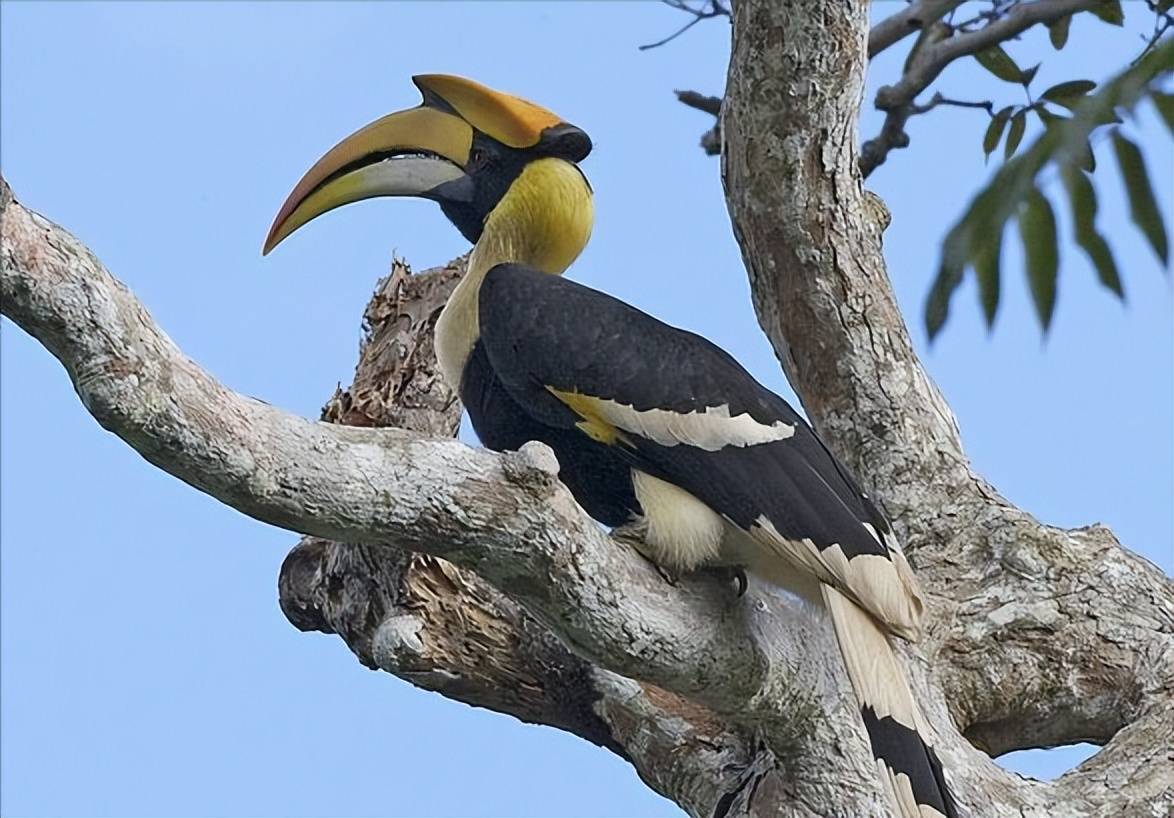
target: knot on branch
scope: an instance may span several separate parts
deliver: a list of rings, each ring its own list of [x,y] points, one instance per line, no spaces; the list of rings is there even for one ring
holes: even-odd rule
[[[280,606],[288,621],[300,631],[334,633],[322,609],[317,591],[329,541],[311,537],[307,537],[285,556],[279,574],[278,585]]]
[[[905,103],[896,89],[893,86],[887,85],[881,87],[876,93],[874,101],[874,105],[877,110],[888,111]]]
[[[710,156],[720,155],[721,151],[721,126],[719,121],[713,128],[703,134],[700,140],[700,145],[706,154]]]
[[[505,476],[512,482],[531,491],[541,498],[549,497],[554,491],[557,484],[560,467],[557,457],[550,447],[538,441],[528,441],[517,452],[505,452],[502,456],[502,465]]]

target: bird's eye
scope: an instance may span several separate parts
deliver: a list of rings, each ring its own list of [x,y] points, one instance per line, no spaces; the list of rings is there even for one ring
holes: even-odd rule
[[[473,147],[470,152],[467,164],[467,169],[471,171],[475,171],[484,167],[488,162],[488,154],[482,147]]]

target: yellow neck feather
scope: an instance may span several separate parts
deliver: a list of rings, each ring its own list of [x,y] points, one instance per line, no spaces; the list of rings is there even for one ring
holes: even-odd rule
[[[573,165],[561,159],[545,158],[531,162],[524,168],[486,220],[483,231],[470,259],[470,275],[481,276],[498,263],[509,262],[524,263],[544,272],[560,274],[574,261],[589,240],[593,224],[593,206],[591,190],[581,172]]]
[[[574,261],[589,240],[593,223],[592,192],[581,172],[571,163],[555,158],[543,158],[527,164],[486,220],[482,234],[470,256],[468,272],[450,297],[436,327],[436,348],[442,371],[452,387],[458,388],[466,360],[479,335],[477,294],[484,276],[497,264],[508,262],[524,263],[546,273],[560,274]]]

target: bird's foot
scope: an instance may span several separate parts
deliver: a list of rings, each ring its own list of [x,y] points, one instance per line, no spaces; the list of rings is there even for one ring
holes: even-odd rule
[[[679,583],[681,575],[661,565],[649,560],[658,573],[667,584],[674,587]]]
[[[736,594],[735,599],[740,599],[746,592],[748,588],[748,581],[745,569],[741,566],[714,566],[702,569],[702,570],[714,577],[726,583],[733,582],[736,588]]]
[[[656,562],[648,553],[648,548],[645,538],[645,529],[641,524],[630,525],[618,526],[612,530],[611,535],[614,539],[632,546],[635,551],[670,585],[676,586],[680,579],[681,575]]]

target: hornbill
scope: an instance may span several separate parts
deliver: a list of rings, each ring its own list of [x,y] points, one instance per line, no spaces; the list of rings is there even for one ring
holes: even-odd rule
[[[898,814],[904,818],[957,815],[929,731],[888,639],[917,639],[923,610],[923,597],[888,522],[852,476],[789,404],[761,385],[728,354],[698,335],[674,328],[613,297],[560,277],[588,242],[593,222],[592,188],[578,165],[593,147],[586,133],[540,106],[453,75],[423,75],[413,78],[424,99],[418,107],[384,116],[348,136],[313,165],[281,206],[263,247],[265,254],[309,220],[343,204],[379,196],[415,196],[433,200],[473,246],[466,275],[451,294],[436,326],[436,348],[442,373],[459,393],[481,442],[494,450],[515,450],[533,439],[551,446],[560,462],[560,477],[583,508],[603,524],[620,529],[651,560],[673,573],[711,565],[742,567],[769,582],[827,607],[885,789]]]

